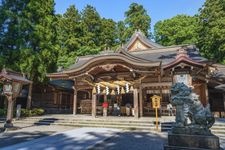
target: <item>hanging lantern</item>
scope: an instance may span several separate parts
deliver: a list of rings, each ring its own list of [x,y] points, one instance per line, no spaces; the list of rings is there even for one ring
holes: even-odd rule
[[[113,89],[112,88],[111,95],[115,95],[115,90]]]
[[[118,84],[117,87],[117,94],[120,94],[120,88]]]
[[[96,89],[97,88],[93,87],[92,92],[94,94],[96,94]]]
[[[125,91],[123,86],[121,89],[121,94],[125,94]]]
[[[134,89],[133,85],[131,85],[130,90],[131,91],[135,90]]]

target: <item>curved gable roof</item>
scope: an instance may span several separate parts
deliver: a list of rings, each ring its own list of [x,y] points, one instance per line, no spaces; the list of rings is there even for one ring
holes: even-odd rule
[[[141,31],[136,31],[132,36],[125,46],[123,47],[126,49],[128,50],[126,51],[134,51],[146,49],[149,49],[162,48],[163,46],[156,43],[147,38],[146,37]],[[134,46],[136,43],[136,47]],[[141,46],[138,46],[139,45]]]

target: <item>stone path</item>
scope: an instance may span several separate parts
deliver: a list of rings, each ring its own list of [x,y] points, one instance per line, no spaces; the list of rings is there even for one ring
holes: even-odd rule
[[[120,131],[121,130],[116,129],[98,128],[78,128],[80,129],[76,129],[63,132],[59,133],[49,136],[37,139],[22,143],[7,147],[4,147],[4,150],[31,150],[29,149],[36,150],[79,150],[88,149],[92,147],[98,143],[103,141],[108,138],[112,136],[116,133]]]
[[[22,126],[15,126],[21,129],[15,130],[10,130],[4,133],[0,133],[0,148],[11,145],[23,142],[30,141],[34,139],[40,138],[41,137],[48,136],[54,134],[58,132],[61,132],[69,130],[74,129],[74,127],[62,126],[56,126],[40,125],[42,126],[36,125],[28,126],[24,126],[20,125]]]
[[[167,139],[167,133],[154,133],[144,132],[126,131],[128,132],[119,133],[117,134],[113,137],[109,139],[104,142],[97,145],[93,148],[91,150],[133,150],[163,150],[163,146]]]

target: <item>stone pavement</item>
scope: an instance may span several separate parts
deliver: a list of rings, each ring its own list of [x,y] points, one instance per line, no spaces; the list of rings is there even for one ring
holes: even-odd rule
[[[37,125],[27,126],[22,125],[18,126],[15,126],[20,129],[14,130],[8,130],[7,132],[1,133],[0,134],[0,148],[11,145],[23,142],[29,141],[42,137],[51,135],[58,132],[61,132],[69,130],[74,129],[74,127],[64,126],[58,126],[50,125],[52,126],[46,125],[40,125],[42,126]]]
[[[165,142],[166,144],[167,138],[167,133],[158,133],[142,132],[132,131],[128,131],[126,132],[118,133],[113,137],[99,144],[98,144],[93,148],[91,150],[134,150],[163,150],[163,146]]]
[[[100,142],[101,142],[115,134],[121,130],[117,129],[97,128],[79,128],[77,129],[71,130],[51,135],[51,136],[44,137],[42,138],[36,139],[26,142],[3,148],[5,150],[31,150],[29,149],[36,150],[79,150],[88,149]]]

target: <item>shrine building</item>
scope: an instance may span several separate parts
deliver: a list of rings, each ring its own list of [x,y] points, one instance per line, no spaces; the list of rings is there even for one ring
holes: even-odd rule
[[[225,78],[223,73],[224,69],[223,65],[213,64],[205,58],[201,56],[197,48],[193,45],[181,45],[164,47],[146,38],[142,32],[136,31],[132,36],[128,42],[116,51],[106,50],[96,55],[83,56],[76,59],[75,63],[68,68],[55,73],[51,73],[47,75],[50,79],[49,88],[43,89],[45,94],[41,101],[35,97],[35,90],[32,97],[33,105],[40,103],[45,107],[56,109],[66,112],[75,114],[89,114],[95,117],[103,114],[103,103],[107,102],[107,116],[114,115],[114,107],[119,107],[119,115],[139,117],[146,116],[153,116],[154,112],[152,105],[151,97],[156,95],[161,97],[159,113],[162,115],[167,115],[167,111],[166,107],[170,100],[170,88],[173,83],[178,82],[182,82],[193,88],[193,91],[199,95],[199,99],[203,105],[210,103],[211,109],[220,115],[224,115],[224,95],[222,91],[215,88],[217,86],[224,83]],[[129,107],[131,112],[127,114],[126,107]],[[217,75],[222,73],[222,77]]]

